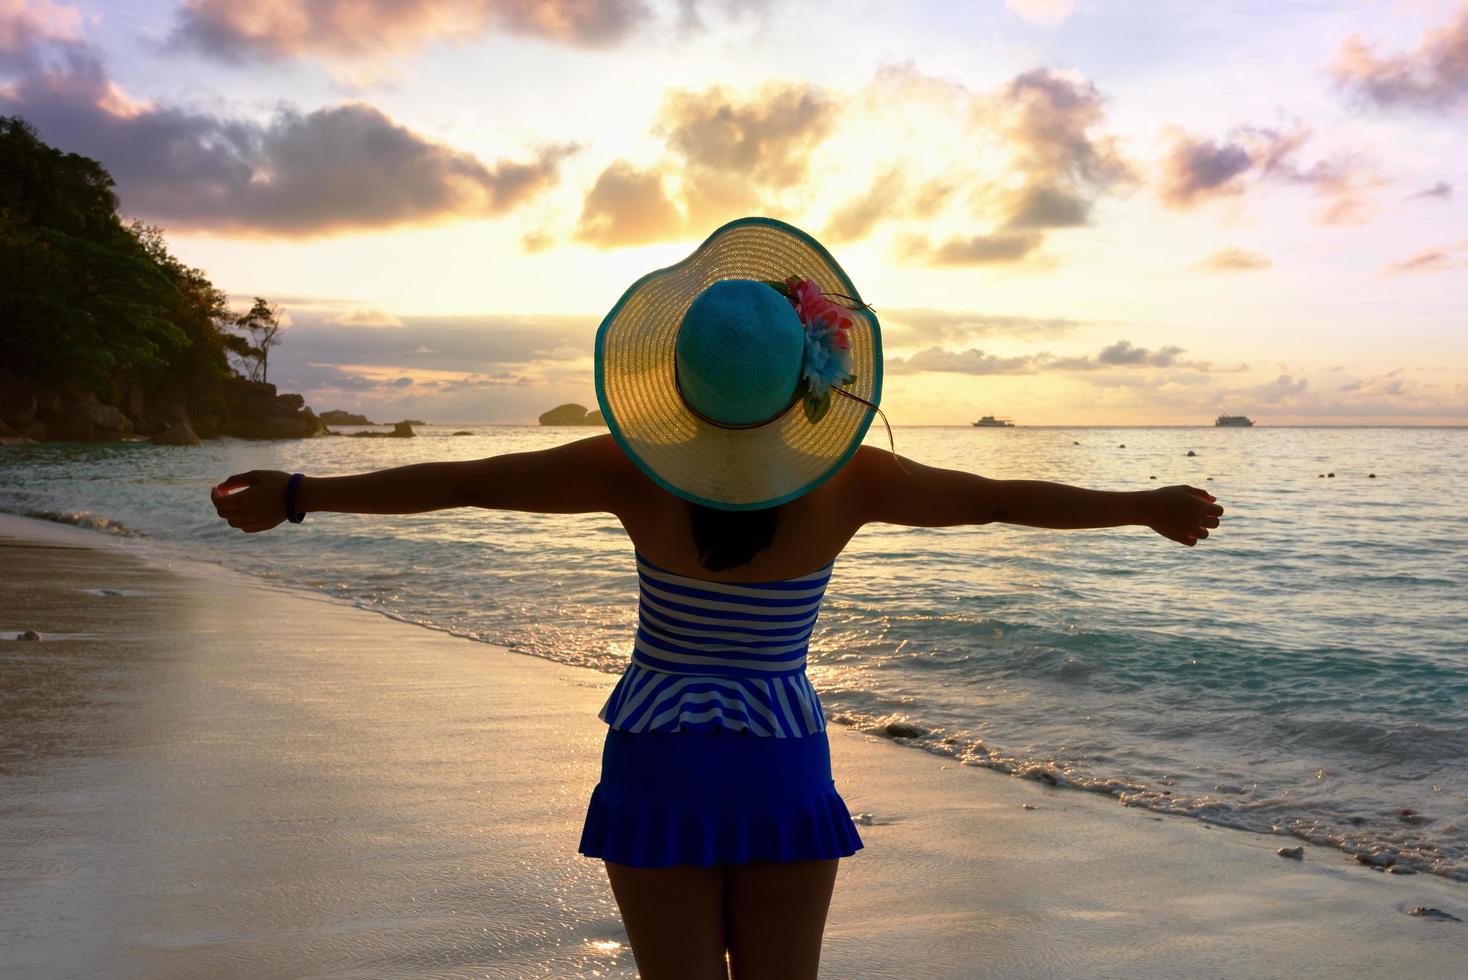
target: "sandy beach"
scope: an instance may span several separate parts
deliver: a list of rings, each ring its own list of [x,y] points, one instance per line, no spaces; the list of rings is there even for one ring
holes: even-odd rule
[[[0,977],[616,977],[636,974],[600,864],[574,853],[605,730],[595,714],[615,677],[518,655],[207,566],[149,558],[93,532],[0,517]],[[1249,834],[1124,807],[1114,800],[980,770],[832,725],[837,786],[858,818],[867,849],[843,862],[826,934],[822,974],[829,977],[1458,976],[1468,951],[1468,920],[1464,886],[1428,875],[1388,875],[1308,844],[1302,862],[1275,856],[1289,838]]]

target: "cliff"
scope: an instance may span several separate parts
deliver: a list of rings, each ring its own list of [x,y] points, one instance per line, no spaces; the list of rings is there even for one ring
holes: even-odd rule
[[[297,438],[323,434],[326,428],[297,395],[281,394],[265,380],[269,351],[276,341],[277,311],[261,298],[249,314],[236,315],[202,270],[186,266],[169,252],[160,229],[119,219],[111,175],[97,161],[51,148],[22,119],[0,116],[0,440],[107,440],[158,435],[163,442],[188,443],[220,434],[255,439]]]
[[[114,441],[131,437],[158,436],[179,427],[199,438],[230,436],[249,439],[303,438],[325,434],[326,427],[297,394],[279,394],[275,385],[236,377],[204,385],[152,387],[131,374],[121,377],[112,397],[105,399],[76,385],[53,386],[0,372],[0,437],[10,441]],[[192,442],[179,432],[166,442]]]

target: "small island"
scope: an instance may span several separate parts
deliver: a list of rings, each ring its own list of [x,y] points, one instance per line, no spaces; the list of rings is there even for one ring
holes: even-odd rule
[[[370,420],[364,415],[337,409],[321,412],[319,417],[326,425],[354,425],[371,426],[379,424]]]
[[[588,411],[583,405],[568,403],[559,406],[539,416],[539,423],[544,426],[606,426],[601,411]]]
[[[394,428],[391,432],[363,431],[352,433],[351,437],[362,438],[409,438],[417,436],[408,420],[393,423]]]

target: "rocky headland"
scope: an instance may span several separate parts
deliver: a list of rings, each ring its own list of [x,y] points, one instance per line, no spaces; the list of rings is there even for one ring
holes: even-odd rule
[[[302,395],[278,392],[275,385],[234,376],[189,390],[170,385],[154,389],[134,377],[123,376],[109,399],[75,385],[57,387],[0,373],[0,439],[8,443],[55,441],[75,442],[139,440],[145,438],[161,444],[189,445],[220,436],[265,440],[314,437],[327,433],[327,425],[306,406]]]
[[[282,394],[268,380],[269,353],[280,340],[278,310],[259,297],[248,314],[231,310],[225,292],[210,282],[203,270],[187,266],[170,253],[161,229],[136,222],[125,225],[118,214],[112,176],[96,161],[47,146],[23,119],[0,115],[0,289],[0,442],[134,440],[149,437],[163,444],[190,444],[220,435],[263,440],[323,435],[327,428],[298,394]]]
[[[583,405],[568,403],[559,406],[539,416],[539,424],[547,426],[605,426],[604,418],[599,410],[588,411]]]
[[[363,415],[338,409],[323,411],[319,417],[326,425],[357,425],[370,426],[380,424],[372,421]]]

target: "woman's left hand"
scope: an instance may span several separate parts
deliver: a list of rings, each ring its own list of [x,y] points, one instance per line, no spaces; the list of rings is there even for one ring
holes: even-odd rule
[[[249,534],[271,529],[286,520],[286,488],[291,474],[279,471],[251,471],[229,477],[211,490],[210,498],[218,515],[234,527]]]
[[[1177,485],[1148,491],[1144,511],[1144,523],[1162,536],[1188,546],[1194,546],[1197,541],[1209,537],[1209,529],[1218,527],[1223,508],[1216,504],[1216,498],[1201,489],[1184,485]]]

